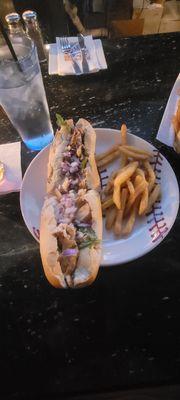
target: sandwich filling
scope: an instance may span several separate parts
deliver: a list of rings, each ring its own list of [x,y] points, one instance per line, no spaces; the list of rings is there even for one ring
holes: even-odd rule
[[[66,138],[67,144],[64,151],[60,170],[61,178],[63,177],[62,183],[55,190],[55,195],[58,202],[56,206],[56,215],[57,225],[53,233],[57,240],[59,255],[59,260],[63,274],[66,275],[72,275],[76,267],[80,250],[87,247],[91,248],[96,246],[100,243],[92,226],[92,212],[88,202],[85,198],[88,189],[86,181],[86,168],[88,161],[88,154],[84,144],[84,132],[82,128],[76,127],[71,128],[66,121],[63,122],[67,127],[68,134]]]

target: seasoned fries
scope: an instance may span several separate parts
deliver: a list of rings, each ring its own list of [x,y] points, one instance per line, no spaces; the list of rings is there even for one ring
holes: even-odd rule
[[[138,166],[138,162],[134,162],[130,163],[126,166],[120,170],[114,181],[114,188],[113,197],[113,201],[117,208],[119,209],[121,208],[121,204],[120,193],[121,185],[127,181],[133,174]]]
[[[139,207],[139,211],[138,212],[140,216],[143,215],[145,215],[146,211],[147,213],[148,205],[148,187],[146,187],[143,192],[141,198]]]
[[[145,161],[144,164],[144,166],[147,172],[148,176],[148,187],[149,193],[150,193],[154,186],[156,178],[155,174],[149,162],[147,161]]]
[[[154,188],[149,197],[147,211],[146,211],[147,213],[150,212],[153,205],[160,197],[161,193],[160,186],[158,183]]]
[[[125,236],[131,233],[132,230],[135,222],[136,214],[136,212],[137,206],[135,202],[131,210],[130,214],[122,231],[122,235]]]
[[[105,226],[107,230],[110,230],[112,227],[116,218],[117,211],[116,207],[112,206],[113,207],[109,207],[106,211],[106,221]]]
[[[127,128],[125,124],[122,124],[120,132],[121,136],[121,143],[122,145],[126,145],[127,141]]]
[[[112,197],[108,198],[105,202],[102,203],[102,210],[104,210],[109,207],[113,205],[114,203],[113,202],[113,198]]]
[[[125,124],[122,124],[120,132],[121,138],[121,145],[126,145],[127,141],[127,128]],[[127,158],[125,154],[122,154],[121,159],[121,168],[125,167],[127,163]]]
[[[134,150],[127,149],[127,147],[125,146],[119,146],[119,152],[123,154],[128,158],[131,158],[135,160],[147,160],[149,157],[149,155],[133,151]]]
[[[113,146],[108,150],[107,151],[100,154],[96,156],[96,162],[97,162],[103,159],[104,158],[105,158],[117,150],[118,150],[118,146],[116,145]]]
[[[122,206],[120,210],[117,210],[116,216],[115,218],[114,231],[115,235],[119,236],[121,234],[122,226],[123,216],[126,203],[128,192],[126,188],[124,188],[123,190],[122,188],[121,202]]]
[[[127,187],[131,196],[133,196],[135,192],[135,189],[133,183],[132,184],[131,180],[127,180],[126,185],[127,183]]]
[[[108,150],[96,156],[97,166],[101,168],[118,158],[120,159],[120,166],[119,170],[113,171],[110,176],[106,185],[102,192],[102,209],[105,214],[105,226],[107,230],[113,230],[116,237],[129,235],[132,231],[137,217],[140,218],[151,211],[154,204],[161,196],[160,184],[156,184],[156,175],[150,163],[150,160],[153,154],[148,151],[140,149],[127,143],[127,128],[125,124],[122,124],[120,132],[120,143],[113,146]]]
[[[148,158],[149,158],[153,156],[153,154],[149,152],[135,147],[136,146],[125,145],[124,148],[126,148],[128,150],[134,152],[132,153],[142,154],[140,155],[145,155],[147,159]]]
[[[115,150],[117,151],[114,151],[111,153],[107,155],[103,158],[98,161],[97,162],[98,169],[99,168],[101,168],[113,161],[119,157],[119,149]]]
[[[141,168],[137,168],[136,173],[139,175],[136,175],[142,178],[142,179],[146,184],[146,186],[143,192],[141,197],[139,206],[139,210],[138,212],[140,216],[145,214],[148,206],[148,186],[147,181],[145,177],[145,172]]]
[[[142,178],[140,182],[135,188],[135,191],[134,195],[129,197],[129,199],[127,203],[126,210],[126,215],[128,214],[132,206],[137,198],[144,192],[147,187],[147,184]]]
[[[117,171],[113,171],[110,176],[108,180],[107,184],[104,190],[105,195],[106,194],[109,194],[113,192],[114,180],[114,179],[117,175],[118,172]]]

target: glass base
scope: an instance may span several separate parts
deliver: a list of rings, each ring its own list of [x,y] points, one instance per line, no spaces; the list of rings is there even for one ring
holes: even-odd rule
[[[24,140],[23,140],[27,148],[33,151],[33,150],[35,151],[40,150],[47,146],[47,145],[51,143],[54,138],[54,135],[51,131],[50,133],[42,135],[38,137],[32,139]]]

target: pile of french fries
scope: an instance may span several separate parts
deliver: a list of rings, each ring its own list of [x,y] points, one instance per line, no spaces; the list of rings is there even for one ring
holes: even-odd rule
[[[121,143],[115,145],[107,151],[96,156],[97,167],[100,169],[106,166],[113,161],[118,158],[120,159],[120,168],[112,173],[108,180],[106,187],[102,190],[101,199],[102,209],[106,219],[105,224],[107,230],[113,230],[116,236],[126,236],[131,233],[135,223],[136,217],[140,216],[141,217],[150,212],[155,202],[159,199],[161,194],[160,185],[156,183],[156,176],[150,162],[150,160],[153,154],[137,147],[128,145],[127,140],[127,128],[125,124],[123,124],[120,131]]]

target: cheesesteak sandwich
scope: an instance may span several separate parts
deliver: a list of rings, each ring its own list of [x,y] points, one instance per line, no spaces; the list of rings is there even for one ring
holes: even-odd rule
[[[74,125],[73,120],[68,120],[64,121],[58,114],[57,119],[60,128],[56,133],[54,140],[50,148],[47,179],[47,193],[41,213],[40,234],[40,250],[44,271],[48,280],[54,287],[61,288],[71,288],[82,287],[91,284],[96,278],[99,268],[101,257],[102,221],[101,203],[99,194],[100,182],[95,160],[95,155],[96,133],[88,121],[81,119]]]

